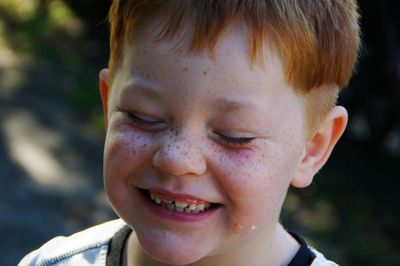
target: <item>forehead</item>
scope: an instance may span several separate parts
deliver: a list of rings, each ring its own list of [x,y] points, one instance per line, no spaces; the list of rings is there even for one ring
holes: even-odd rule
[[[168,75],[171,79],[175,78],[180,80],[180,82],[204,82],[212,80],[219,81],[223,80],[231,90],[244,84],[252,80],[259,83],[252,89],[262,89],[267,85],[269,86],[290,88],[286,82],[284,74],[282,70],[282,63],[276,52],[265,46],[264,52],[265,65],[257,64],[252,64],[248,52],[248,38],[246,30],[242,27],[236,27],[226,32],[216,45],[216,49],[212,51],[205,49],[199,52],[190,51],[184,29],[171,40],[158,40],[156,34],[157,30],[153,28],[141,32],[140,36],[129,42],[124,46],[123,58],[121,66],[116,73],[126,77],[130,75],[138,74],[146,79],[159,80],[159,74]],[[246,91],[241,88],[242,93]]]

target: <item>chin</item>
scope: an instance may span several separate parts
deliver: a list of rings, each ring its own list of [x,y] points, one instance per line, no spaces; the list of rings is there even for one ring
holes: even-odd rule
[[[187,265],[198,261],[206,257],[207,253],[203,245],[201,250],[195,248],[200,245],[194,243],[188,244],[190,243],[179,245],[179,242],[174,244],[168,243],[161,243],[164,241],[159,241],[158,243],[154,243],[154,241],[150,241],[142,240],[141,241],[139,237],[139,241],[146,254],[151,258],[156,261],[172,265]]]

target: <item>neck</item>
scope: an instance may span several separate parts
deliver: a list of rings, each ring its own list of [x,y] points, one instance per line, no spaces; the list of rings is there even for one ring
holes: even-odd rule
[[[246,265],[250,266],[263,265],[269,266],[284,265],[288,265],[299,249],[299,243],[278,224],[275,229],[270,232],[267,236],[260,236],[257,240],[250,243],[241,243],[241,245],[234,249],[215,255],[207,257],[190,265],[193,266],[205,266],[210,265],[233,266]],[[124,266],[167,266],[168,264],[158,262],[151,258],[144,252],[139,243],[135,234],[133,233],[129,236],[124,255]]]

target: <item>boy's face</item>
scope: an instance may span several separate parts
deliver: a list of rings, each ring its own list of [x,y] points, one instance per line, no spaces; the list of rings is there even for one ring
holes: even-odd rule
[[[178,51],[170,52],[175,42],[153,42],[150,37],[144,37],[125,50],[124,60],[115,77],[108,101],[107,132],[104,167],[106,192],[115,210],[135,231],[142,246],[148,255],[158,260],[178,264],[190,263],[212,255],[224,254],[237,255],[236,249],[260,250],[273,240],[282,204],[291,181],[299,169],[305,150],[305,110],[302,99],[286,84],[279,57],[267,49],[266,68],[249,65],[246,34],[239,30],[234,30],[223,38],[217,47],[215,59],[211,59],[206,51],[198,55],[189,55]],[[182,212],[171,210],[174,206],[165,203],[175,199],[190,205]],[[212,207],[200,213],[187,212],[193,204],[193,209],[201,209],[201,204]],[[150,199],[149,192],[165,202],[161,205]]]

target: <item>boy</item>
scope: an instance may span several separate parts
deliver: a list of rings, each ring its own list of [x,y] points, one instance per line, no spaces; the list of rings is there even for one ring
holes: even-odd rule
[[[279,214],[289,186],[306,187],[326,161],[345,128],[347,121],[346,109],[335,105],[339,90],[345,86],[350,78],[357,55],[359,36],[357,6],[353,0],[295,1],[260,0],[228,1],[195,0],[177,1],[114,0],[109,15],[111,27],[111,54],[109,69],[100,71],[100,92],[103,103],[107,133],[104,158],[104,176],[106,192],[113,207],[121,219],[94,227],[66,238],[57,237],[23,259],[19,265],[269,265],[334,265],[297,236],[287,233],[279,223]]]

